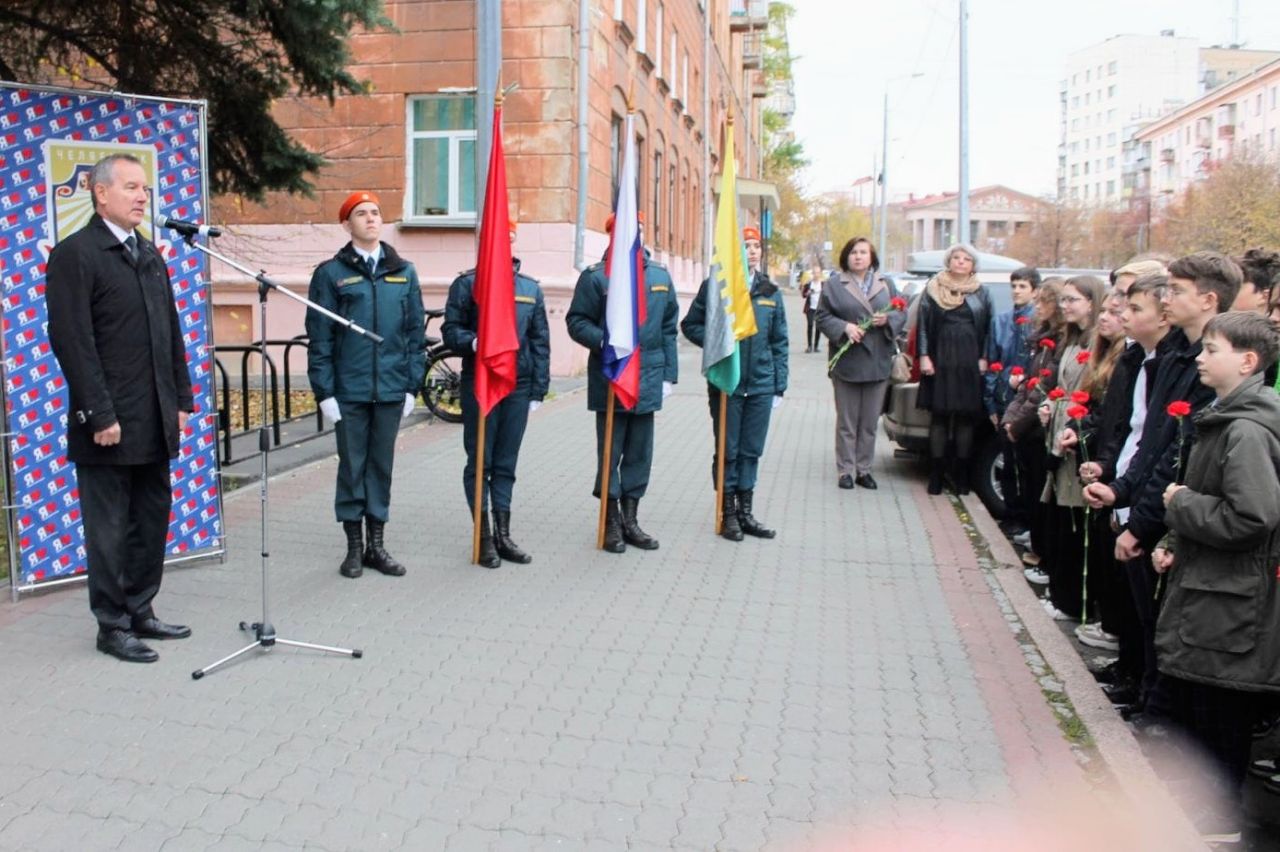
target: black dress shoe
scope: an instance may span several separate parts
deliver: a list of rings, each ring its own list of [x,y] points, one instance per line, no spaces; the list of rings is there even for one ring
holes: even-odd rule
[[[1138,703],[1139,690],[1132,684],[1118,683],[1120,684],[1107,684],[1101,685],[1102,690],[1113,705],[1132,705]]]
[[[871,490],[874,490],[878,488],[876,481],[870,473],[859,475],[854,480],[857,486]]]
[[[153,617],[134,623],[133,632],[137,637],[162,640],[187,638],[192,634],[189,626],[168,624]]]
[[[97,641],[97,650],[126,662],[149,663],[157,661],[159,657],[158,653],[143,643],[131,632],[121,629],[99,630]]]
[[[854,480],[852,476],[848,474],[844,474],[839,477],[838,483],[838,487],[842,489],[851,490],[854,488]]]

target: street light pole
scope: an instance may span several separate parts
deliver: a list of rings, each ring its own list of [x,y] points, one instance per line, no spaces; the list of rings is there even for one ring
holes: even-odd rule
[[[968,102],[968,0],[959,0],[960,12],[959,29],[959,180],[957,233],[953,242],[969,242],[970,229],[969,178],[969,125]]]
[[[892,83],[905,79],[915,79],[924,75],[920,71],[912,74],[899,76],[886,81],[884,94],[883,111],[882,159],[879,177],[880,191],[879,234],[878,251],[887,257],[887,207],[888,187],[887,178],[889,157],[888,153],[889,135],[889,87]]]

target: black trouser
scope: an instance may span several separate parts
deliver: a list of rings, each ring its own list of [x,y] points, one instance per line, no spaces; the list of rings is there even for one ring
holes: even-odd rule
[[[821,336],[816,319],[816,310],[805,311],[806,321],[806,339],[807,349],[818,350]]]
[[[1034,432],[1015,442],[1008,443],[1013,460],[1012,466],[1008,463],[1006,454],[1006,470],[1012,467],[1015,472],[1014,500],[1005,500],[1010,519],[1031,529],[1036,515],[1040,510],[1040,499],[1046,479],[1045,453],[1042,435]],[[1003,440],[1008,441],[1007,435],[1000,429]]]
[[[610,498],[626,497],[640,499],[646,492],[652,461],[654,433],[654,413],[632,414],[615,409],[611,450],[611,468],[609,486]],[[597,447],[597,472],[593,494],[599,498],[601,473],[599,462],[603,454],[606,417],[606,412],[596,412]]]
[[[488,509],[491,502],[493,510],[510,512],[519,453],[528,420],[530,396],[527,388],[517,387],[492,408],[486,422],[484,465],[484,474],[482,478],[482,510]],[[479,421],[479,409],[470,382],[465,382],[462,398],[464,447],[467,459],[463,473],[464,493],[469,507],[474,509],[476,439]]]
[[[1252,744],[1252,728],[1258,717],[1264,698],[1261,694],[1194,682],[1162,674],[1161,686],[1171,701],[1174,718],[1186,731],[1206,762],[1212,792],[1220,799],[1219,803],[1236,812],[1240,809],[1243,783],[1247,772]]]
[[[1149,554],[1144,553],[1134,559],[1129,560],[1124,564],[1132,600],[1135,609],[1142,651],[1142,662],[1140,680],[1144,698],[1150,699],[1158,678],[1155,644],[1156,621],[1159,609],[1156,598],[1157,576],[1152,567]]]
[[[166,461],[135,465],[76,465],[81,512],[83,517],[87,557],[87,578],[90,607],[102,629],[131,629],[134,623],[153,617],[152,601],[160,589],[171,506],[170,463]]]
[[[1038,554],[1042,557],[1041,567],[1049,576],[1049,596],[1054,606],[1071,617],[1083,621],[1085,584],[1084,509],[1079,507],[1060,506],[1055,503],[1049,505],[1046,517],[1046,551]]]

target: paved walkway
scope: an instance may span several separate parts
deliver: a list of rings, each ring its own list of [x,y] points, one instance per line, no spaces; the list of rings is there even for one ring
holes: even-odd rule
[[[685,346],[680,386],[658,418],[656,463],[640,520],[663,544],[658,552],[609,555],[593,550],[596,505],[590,496],[594,431],[582,394],[568,394],[532,416],[521,462],[513,531],[535,563],[491,572],[469,565],[469,518],[462,496],[460,427],[432,423],[403,432],[388,546],[411,569],[405,578],[340,578],[341,535],[331,512],[332,459],[274,479],[271,489],[271,617],[282,637],[364,648],[360,661],[278,647],[195,682],[188,673],[246,643],[236,624],[260,616],[258,499],[252,487],[230,495],[226,506],[232,552],[226,562],[170,571],[157,605],[162,618],[192,624],[193,639],[161,645],[156,666],[127,666],[97,654],[83,588],[1,606],[0,849],[784,849],[841,846],[875,831],[919,832],[930,848],[968,838],[980,848],[997,848],[1005,831],[1044,831],[1057,838],[1106,818],[1105,802],[1126,802],[1146,764],[1119,767],[1090,744],[1065,700],[1045,698],[1062,687],[1033,634],[1055,641],[1056,630],[1009,580],[1021,580],[951,498],[927,498],[912,465],[881,446],[879,492],[837,490],[832,465],[833,408],[820,356],[793,345],[793,389],[776,415],[756,500],[758,515],[782,531],[776,540],[729,543],[712,536],[711,433],[696,351]],[[1077,670],[1077,705],[1100,697]],[[1175,848],[1168,839],[1126,848]],[[1033,813],[1032,828],[1005,823]],[[1134,757],[1131,739],[1113,753]]]

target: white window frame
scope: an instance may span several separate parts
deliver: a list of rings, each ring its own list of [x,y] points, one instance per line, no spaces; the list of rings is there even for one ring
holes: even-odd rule
[[[664,4],[660,2],[656,4],[655,16],[655,44],[656,54],[654,58],[657,75],[660,79],[665,79],[663,64],[664,30]]]
[[[406,96],[406,119],[405,184],[406,190],[404,194],[402,224],[413,226],[475,227],[480,211],[464,212],[459,209],[461,195],[460,176],[460,144],[465,141],[476,142],[478,130],[415,131],[413,110],[416,102],[430,99],[462,97],[475,98],[473,92],[440,92]],[[441,215],[416,215],[414,141],[420,139],[433,139],[444,138],[449,140],[448,154],[449,162],[448,213]],[[477,199],[477,209],[483,203]]]
[[[681,102],[685,113],[688,113],[689,55],[687,49],[683,56],[681,77]]]
[[[670,41],[670,49],[668,57],[669,66],[666,78],[671,83],[674,91],[676,79],[675,75],[678,52],[678,33],[673,26]]]
[[[635,43],[637,52],[644,55],[648,55],[647,42],[647,0],[637,0],[637,22]]]
[[[615,21],[622,21],[624,17],[624,0],[614,0],[614,6],[613,17]]]

